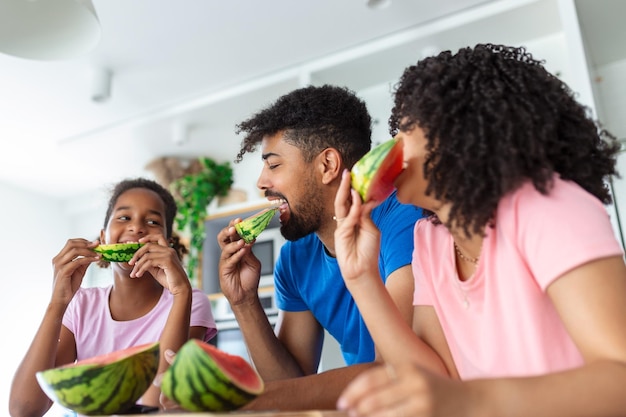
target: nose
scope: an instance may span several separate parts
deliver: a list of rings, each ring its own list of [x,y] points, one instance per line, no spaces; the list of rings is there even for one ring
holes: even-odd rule
[[[134,233],[138,235],[142,235],[146,234],[146,226],[144,222],[138,219],[129,222],[127,228],[129,232]]]
[[[257,180],[257,186],[260,190],[264,191],[270,188],[271,188],[271,182],[269,178],[268,168],[264,165],[259,176]]]

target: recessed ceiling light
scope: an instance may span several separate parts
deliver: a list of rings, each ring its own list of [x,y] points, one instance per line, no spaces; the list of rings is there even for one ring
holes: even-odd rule
[[[393,0],[367,0],[367,6],[372,9],[382,9],[386,8],[391,5],[392,1]]]

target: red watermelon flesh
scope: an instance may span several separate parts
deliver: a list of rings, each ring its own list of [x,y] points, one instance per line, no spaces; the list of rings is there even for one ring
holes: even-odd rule
[[[156,375],[158,366],[160,349],[159,342],[154,342],[97,356],[59,367],[37,372],[36,377],[39,384],[48,397],[54,401],[82,415],[107,415],[121,413],[131,408],[142,395],[146,392]]]
[[[141,352],[154,345],[154,343],[148,343],[146,344],[140,345],[112,352],[81,360],[74,363],[62,366],[61,368],[70,367],[74,367],[82,365],[104,365],[112,363],[117,361],[123,358],[132,356],[139,352]]]
[[[352,186],[361,196],[363,202],[374,201],[382,201],[388,197],[395,189],[394,182],[403,169],[403,154],[401,141],[395,139],[391,139],[373,148],[354,165],[351,171]]]
[[[187,411],[216,411],[220,412],[238,409],[252,400],[264,390],[264,382],[254,368],[240,356],[229,354],[205,342],[195,339],[190,339],[179,349],[171,365],[163,375],[161,383],[161,390],[164,395],[178,404]]]
[[[263,390],[263,383],[256,373],[250,371],[250,365],[242,356],[233,355],[221,350],[210,344],[206,343],[199,344],[208,355],[212,356],[213,360],[218,364],[222,372],[233,382],[245,387],[249,391],[259,393]]]

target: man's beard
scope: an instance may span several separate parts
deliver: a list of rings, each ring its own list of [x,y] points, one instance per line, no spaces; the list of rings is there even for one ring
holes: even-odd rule
[[[321,195],[319,187],[310,177],[303,186],[308,190],[307,195],[312,197],[307,201],[300,201],[293,206],[290,205],[290,213],[289,220],[281,226],[280,231],[284,238],[291,241],[297,240],[318,230],[321,224],[321,215],[324,211],[324,207],[323,203],[319,197]]]

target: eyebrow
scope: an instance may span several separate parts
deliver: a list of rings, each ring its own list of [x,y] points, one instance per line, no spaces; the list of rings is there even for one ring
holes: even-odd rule
[[[273,152],[269,152],[269,153],[262,154],[262,160],[267,160],[269,157],[274,156],[279,156],[279,154]]]

